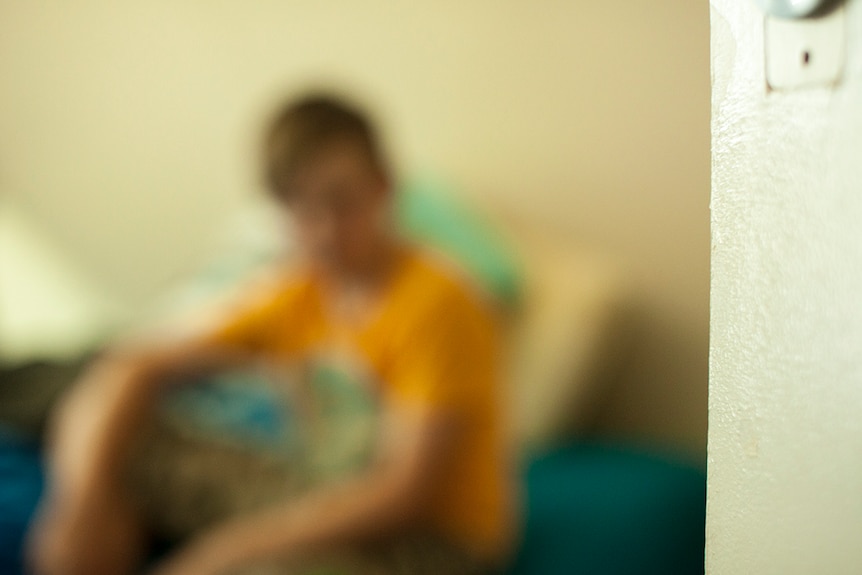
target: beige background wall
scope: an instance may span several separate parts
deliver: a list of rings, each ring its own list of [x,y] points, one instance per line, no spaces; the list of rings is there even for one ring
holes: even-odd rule
[[[251,159],[253,138],[263,111],[280,96],[318,77],[350,86],[381,112],[402,169],[431,168],[450,175],[472,193],[509,206],[566,237],[610,253],[622,262],[639,288],[641,338],[624,387],[618,388],[605,416],[606,427],[625,433],[644,432],[698,453],[703,451],[706,430],[709,136],[708,16],[706,3],[685,0],[517,1],[235,1],[154,0],[149,2],[1,0],[0,11],[0,192],[29,214],[90,275],[132,307],[146,301],[201,254],[222,220],[256,189]]]
[[[862,573],[862,551],[858,536],[862,529],[862,417],[862,299],[862,172],[858,169],[862,141],[862,2],[846,2],[846,63],[840,85],[768,92],[764,75],[764,18],[753,2],[712,0],[713,92],[713,239],[707,533],[707,574],[712,575],[763,574]],[[811,38],[808,23],[802,37]],[[824,53],[813,48],[812,59]]]

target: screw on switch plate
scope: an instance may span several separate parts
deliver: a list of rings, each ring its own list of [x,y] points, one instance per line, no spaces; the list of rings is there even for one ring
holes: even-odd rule
[[[845,51],[845,10],[841,7],[817,18],[793,19],[783,19],[767,16],[765,20],[765,46],[766,78],[769,88],[776,90],[790,90],[803,87],[836,85],[840,81],[844,67]]]

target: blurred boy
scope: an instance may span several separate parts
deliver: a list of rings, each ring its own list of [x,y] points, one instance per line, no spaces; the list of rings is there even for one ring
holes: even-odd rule
[[[266,137],[265,167],[268,186],[293,222],[305,259],[299,268],[285,272],[274,290],[231,314],[210,331],[174,345],[117,353],[94,368],[63,406],[57,418],[51,464],[52,486],[32,535],[31,558],[37,575],[121,575],[137,569],[144,549],[144,525],[123,478],[130,446],[164,383],[177,376],[248,363],[261,358],[308,366],[336,357],[351,370],[350,385],[373,399],[381,428],[370,462],[355,473],[311,487],[300,496],[222,520],[193,536],[154,570],[159,575],[232,573],[252,565],[278,565],[277,573],[309,573],[329,567],[336,573],[480,573],[502,562],[510,542],[512,504],[502,441],[497,356],[497,330],[491,310],[456,273],[398,238],[389,226],[393,187],[373,129],[362,114],[332,97],[312,96],[291,104],[276,117]]]

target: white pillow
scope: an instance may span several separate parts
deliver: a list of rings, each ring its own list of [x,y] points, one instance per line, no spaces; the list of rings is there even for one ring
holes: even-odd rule
[[[124,309],[100,286],[80,270],[60,246],[52,242],[26,215],[23,211],[10,203],[5,202],[0,205],[0,360],[10,364],[34,359],[53,360],[71,359],[91,349],[109,335],[124,316]]]
[[[523,451],[534,450],[560,442],[584,432],[593,421],[594,414],[609,379],[608,375],[628,349],[630,338],[627,289],[624,279],[612,261],[595,253],[589,253],[522,226],[512,233],[515,245],[520,247],[526,275],[524,306],[514,325],[509,358],[511,412],[515,438]]]

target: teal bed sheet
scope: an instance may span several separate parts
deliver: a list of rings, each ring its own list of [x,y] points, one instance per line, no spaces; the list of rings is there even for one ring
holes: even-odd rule
[[[677,458],[625,446],[601,444],[577,444],[563,447],[535,458],[525,469],[524,478],[527,504],[523,543],[509,575],[694,575],[704,573],[704,544],[706,477],[702,470],[679,462]]]
[[[677,463],[673,459],[618,446],[576,444],[564,447],[537,457],[525,467],[523,478],[526,492],[526,513],[522,546],[507,575],[694,575],[703,573],[705,505],[705,475],[701,470]],[[37,446],[0,427],[0,575],[23,575],[22,550],[24,533],[43,489],[44,479]]]

